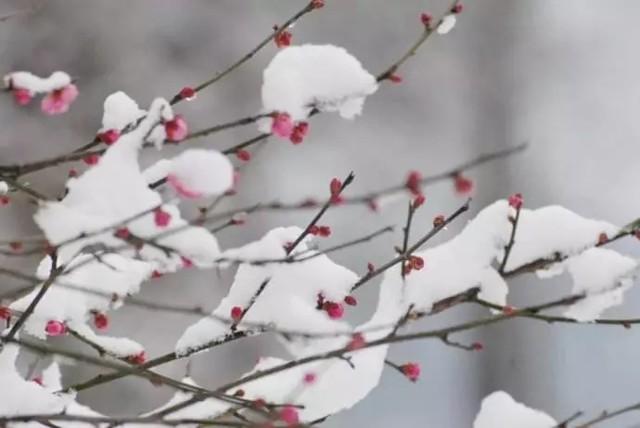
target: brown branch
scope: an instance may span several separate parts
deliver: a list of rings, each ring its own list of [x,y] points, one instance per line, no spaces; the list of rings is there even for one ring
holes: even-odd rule
[[[309,2],[307,5],[282,24],[274,28],[274,31],[267,36],[255,47],[241,58],[226,69],[218,73],[209,79],[195,86],[194,91],[199,92],[217,82],[238,68],[253,57],[259,51],[272,41],[275,35],[292,25],[302,17],[315,9],[313,2]],[[182,100],[181,94],[176,94],[172,99],[170,103],[174,105],[178,103]]]
[[[576,426],[575,428],[589,428],[601,422],[607,421],[627,413],[640,410],[640,402],[634,404],[611,411],[604,410],[599,416],[592,419],[588,421]]]
[[[516,232],[521,210],[520,205],[516,210],[516,214],[514,218],[509,218],[512,224],[512,228],[509,240],[507,244],[504,248],[504,256],[502,261],[499,267],[498,272],[500,275],[504,275],[507,262],[512,249],[515,242],[515,238]]]
[[[469,209],[470,198],[465,203],[452,214],[445,219],[443,223],[436,225],[424,236],[411,246],[408,249],[406,253],[409,254],[413,253],[459,216]],[[401,254],[372,271],[369,272],[361,278],[352,286],[351,291],[353,292],[365,283],[399,263],[403,262],[407,258],[406,254]]]
[[[39,291],[29,305],[9,331],[6,336],[0,336],[0,342],[6,343],[12,340],[26,322],[55,280],[61,274],[65,268],[65,264],[55,268],[56,261],[55,254],[52,258],[52,270],[47,280],[42,285]]]

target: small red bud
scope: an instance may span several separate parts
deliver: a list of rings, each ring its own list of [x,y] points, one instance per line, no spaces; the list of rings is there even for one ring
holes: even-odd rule
[[[147,352],[143,351],[137,354],[128,356],[126,359],[129,363],[137,365],[141,365],[145,363],[147,358],[146,357],[146,353]]]
[[[508,198],[508,202],[511,207],[517,210],[521,209],[522,206],[524,201],[523,200],[522,194],[518,193],[515,193]]]
[[[333,178],[330,183],[330,194],[333,196],[340,194],[342,187],[342,182],[337,178]]]
[[[248,162],[251,158],[251,154],[249,151],[241,149],[241,150],[236,151],[235,154],[239,160],[240,159],[241,161]]]
[[[375,267],[373,263],[369,262],[368,264],[367,262],[367,269],[369,273],[371,273],[375,271]]]
[[[154,221],[156,226],[161,227],[165,227],[169,225],[171,219],[171,215],[167,212],[163,210],[161,209],[163,208],[157,208],[154,212]]]
[[[78,175],[78,171],[76,169],[72,168],[68,171],[68,177],[72,178],[73,177],[77,177]]]
[[[15,252],[18,252],[22,250],[23,249],[23,245],[22,242],[18,241],[13,241],[9,243],[9,247]]]
[[[393,73],[388,76],[388,80],[389,80],[394,83],[400,83],[404,80],[403,79],[400,75]]]
[[[331,235],[331,228],[328,226],[319,226],[318,229],[318,236],[323,237],[327,237]]]
[[[464,7],[463,8],[463,4],[460,3],[456,3],[451,10],[451,13],[456,14],[458,14],[462,12]]]
[[[344,301],[347,305],[351,306],[355,306],[357,305],[357,301],[355,297],[350,295],[346,295],[348,296],[345,296]]]
[[[471,348],[475,351],[481,351],[484,349],[484,345],[482,343],[478,342],[474,342],[473,344],[472,342]]]
[[[100,312],[96,312],[93,316],[93,322],[95,326],[98,330],[104,330],[108,328],[109,320],[106,314]]]
[[[433,227],[436,228],[442,227],[445,223],[445,217],[442,215],[437,215],[433,220]]]
[[[129,238],[131,234],[128,228],[126,227],[121,227],[123,228],[119,228],[115,231],[114,236],[116,236],[118,238],[125,240],[129,239]]]
[[[287,47],[291,45],[292,38],[292,34],[287,30],[283,30],[279,32],[274,36],[275,45],[279,48]]]
[[[516,311],[516,310],[513,306],[507,305],[508,306],[504,306],[502,310],[503,314],[509,316],[513,315]]]
[[[83,158],[83,160],[86,164],[91,166],[96,165],[99,161],[100,157],[99,155],[94,153],[95,154],[91,154],[87,155]]]
[[[10,203],[10,199],[8,196],[4,195],[0,196],[0,204],[1,206],[5,206],[9,204]]]
[[[347,346],[347,349],[351,351],[357,350],[362,348],[365,347],[366,343],[365,339],[361,333],[356,333],[352,336],[351,340]]]
[[[470,194],[473,190],[474,184],[472,180],[464,176],[460,173],[454,174],[454,186],[457,193],[463,195]]]
[[[181,89],[179,93],[179,97],[182,99],[189,101],[195,99],[197,94],[195,90],[191,87],[186,86]]]
[[[230,313],[231,319],[235,322],[236,322],[240,321],[243,315],[243,311],[242,307],[239,306],[235,306],[231,309]]]
[[[317,377],[315,373],[306,373],[303,380],[305,384],[309,385],[315,383],[315,382],[317,379]]]
[[[422,176],[418,171],[410,171],[408,175],[405,183],[405,187],[413,194],[417,196],[422,194],[420,188]]]
[[[411,363],[406,363],[400,366],[400,369],[405,376],[412,382],[416,382],[419,378],[421,371],[420,365],[418,363],[410,362]]]
[[[602,232],[604,233],[600,233],[598,237],[598,245],[602,245],[606,244],[609,240],[609,239],[606,233]]]
[[[431,24],[433,19],[432,15],[428,13],[422,13],[420,17],[422,24],[426,27],[430,27]]]
[[[421,270],[424,266],[424,260],[422,257],[413,255],[411,256],[410,257],[409,262],[412,268],[413,269],[417,270]]]
[[[311,7],[315,9],[318,9],[324,7],[325,3],[324,4],[324,0],[312,0],[311,3]]]
[[[416,209],[423,205],[426,199],[424,195],[422,194],[418,194],[413,201],[413,208]]]
[[[4,306],[0,306],[0,319],[5,320],[9,320],[11,317],[12,313],[10,309],[8,307]]]
[[[116,142],[119,138],[120,136],[120,132],[116,129],[110,129],[108,130],[98,134],[97,136],[100,141],[107,145],[111,145]]]

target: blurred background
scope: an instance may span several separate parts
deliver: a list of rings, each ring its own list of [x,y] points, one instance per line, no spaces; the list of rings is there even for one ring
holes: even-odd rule
[[[623,225],[640,214],[637,182],[640,129],[640,54],[638,50],[640,3],[636,0],[484,0],[467,2],[456,28],[449,35],[433,37],[401,71],[402,84],[385,84],[366,102],[363,116],[349,122],[328,114],[312,119],[310,136],[298,147],[277,139],[269,142],[242,172],[238,196],[226,200],[221,209],[278,199],[288,201],[325,194],[330,178],[354,171],[357,179],[348,191],[357,194],[402,182],[411,168],[427,175],[444,171],[477,155],[529,141],[527,152],[468,171],[476,186],[473,212],[516,191],[524,194],[527,207],[559,204],[586,216]],[[44,76],[60,68],[75,77],[82,94],[63,117],[46,117],[35,108],[17,108],[6,94],[0,104],[0,164],[31,161],[67,152],[90,141],[100,124],[103,98],[117,90],[124,90],[145,108],[155,96],[172,96],[184,85],[194,85],[221,71],[256,45],[269,31],[305,5],[306,0],[48,0],[36,12],[0,22],[0,74],[25,69]],[[434,341],[397,345],[389,355],[394,362],[420,361],[423,379],[414,385],[392,370],[386,370],[379,388],[354,408],[329,419],[324,427],[470,427],[483,396],[500,388],[561,420],[582,409],[591,413],[640,401],[640,328],[550,325],[528,320],[516,320],[455,337],[462,342],[482,341],[484,352],[465,352]],[[294,43],[330,43],[345,47],[375,75],[397,59],[421,32],[420,13],[426,10],[440,17],[449,0],[326,0],[325,8],[306,16],[292,29]],[[272,43],[248,63],[180,108],[194,130],[256,113],[260,108],[261,72],[277,50]],[[144,344],[150,357],[170,351],[184,329],[198,318],[126,307],[112,314],[111,335],[126,335]],[[271,336],[243,340],[192,359],[191,375],[203,386],[214,387],[251,368],[259,355],[285,355]],[[233,272],[189,271],[144,284],[142,298],[169,303],[215,307],[229,286]],[[162,405],[173,391],[129,378],[80,393],[80,401],[110,415],[130,415]],[[372,214],[365,206],[333,209],[323,219],[335,231],[325,246],[361,236],[380,227],[404,222],[405,204],[399,203]],[[277,225],[306,225],[314,211],[253,214],[245,227],[227,229],[217,235],[224,249],[256,239]],[[511,281],[510,301],[515,305],[551,300],[569,292],[568,277],[539,282],[531,275]],[[362,274],[368,264],[387,260],[400,240],[400,232],[376,240],[373,244],[336,253],[333,259]],[[31,218],[35,207],[17,196],[13,204],[0,209],[0,238],[6,239],[39,233]],[[427,203],[417,217],[415,230],[427,230],[434,215],[451,212],[463,202],[448,181],[426,189]],[[27,176],[33,187],[52,197],[61,194],[69,167],[87,168],[80,162]],[[197,141],[195,146],[227,148],[256,134],[252,125]],[[466,306],[410,327],[414,331],[485,314]],[[353,322],[369,318],[377,298],[377,281],[362,288]],[[624,306],[608,311],[606,316],[631,317],[640,315],[640,290],[632,289]],[[64,383],[87,379],[96,373],[93,367],[65,367]],[[0,0],[0,15],[31,6],[27,0]],[[33,273],[38,259],[11,259],[0,262]],[[637,427],[640,416],[629,414],[602,427]],[[160,372],[179,377],[185,372],[185,361],[162,366]],[[638,244],[629,238],[616,247],[636,257],[640,254]],[[470,215],[439,236],[439,241],[453,237]],[[20,282],[3,277],[0,290],[16,288]],[[161,155],[149,151],[142,162],[150,164]],[[185,203],[183,208],[194,216],[197,207]]]

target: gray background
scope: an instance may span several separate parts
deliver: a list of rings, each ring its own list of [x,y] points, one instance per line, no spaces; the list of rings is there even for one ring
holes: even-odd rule
[[[435,174],[479,154],[529,140],[527,153],[470,171],[478,186],[473,210],[516,191],[523,192],[529,207],[557,203],[585,215],[624,224],[640,212],[637,195],[640,94],[640,59],[637,47],[640,4],[637,0],[470,0],[458,25],[447,37],[436,37],[402,70],[403,84],[385,85],[365,104],[364,116],[351,123],[329,114],[312,120],[310,137],[300,147],[272,140],[243,173],[240,192],[226,207],[273,199],[292,200],[325,192],[329,179],[354,170],[358,178],[349,191],[359,193],[402,181],[409,168]],[[275,23],[281,22],[307,2],[290,0],[48,0],[37,13],[0,23],[0,72],[24,69],[44,75],[59,68],[77,77],[81,95],[68,114],[50,119],[34,109],[18,109],[6,95],[0,105],[0,163],[34,160],[71,150],[90,140],[100,122],[102,100],[114,90],[124,90],[145,107],[154,96],[170,96],[183,85],[197,83],[230,64],[255,45]],[[481,340],[487,345],[484,353],[470,353],[427,342],[395,346],[390,355],[395,361],[418,360],[424,369],[421,381],[415,385],[386,370],[380,387],[355,408],[330,419],[325,426],[469,427],[483,396],[499,388],[561,420],[579,409],[595,411],[640,401],[638,328],[548,325],[518,320],[458,337],[462,341]],[[375,74],[397,58],[420,32],[419,12],[428,10],[439,15],[448,2],[432,0],[327,0],[327,7],[304,18],[294,29],[294,42],[331,43],[345,47]],[[237,72],[202,93],[197,101],[179,106],[194,129],[255,113],[260,106],[261,71],[276,51],[272,44]],[[111,335],[127,335],[145,344],[151,357],[168,351],[193,317],[126,308],[112,315]],[[146,285],[142,297],[161,301],[214,307],[229,285],[230,273],[184,272]],[[269,337],[239,342],[193,359],[193,376],[203,385],[214,386],[251,367],[258,355],[283,353]],[[172,392],[132,378],[81,393],[80,400],[101,411],[123,415],[148,410],[164,402]],[[324,219],[334,230],[333,243],[360,236],[384,225],[402,222],[405,208],[400,204],[375,215],[360,207],[331,211]],[[218,235],[223,248],[256,239],[275,225],[306,224],[312,212],[255,215],[243,229],[228,229]],[[516,304],[545,300],[568,292],[568,279],[539,282],[530,277],[512,281],[511,300]],[[399,235],[335,255],[336,260],[361,273],[367,261],[380,262],[389,258]],[[22,200],[0,210],[0,230],[2,239],[38,232],[30,218],[34,208]],[[452,211],[461,201],[446,182],[427,190],[428,201],[415,224],[425,229],[435,213]],[[54,197],[63,189],[66,167],[29,176],[33,186]],[[197,143],[202,146],[225,148],[254,135],[253,127],[222,133]],[[375,282],[364,289],[354,321],[368,318],[378,293]],[[443,318],[420,323],[414,330],[481,315],[474,308],[460,308]],[[608,312],[612,317],[640,314],[639,292],[632,289],[624,306]],[[88,378],[95,370],[81,367],[65,370],[65,382]],[[27,1],[1,0],[0,14],[28,6]],[[37,259],[1,261],[31,273]],[[182,362],[162,367],[162,372],[179,377],[186,366]],[[628,415],[602,427],[630,426],[640,415]],[[637,256],[637,243],[629,239],[617,246]],[[2,280],[1,289],[18,286],[15,280]]]

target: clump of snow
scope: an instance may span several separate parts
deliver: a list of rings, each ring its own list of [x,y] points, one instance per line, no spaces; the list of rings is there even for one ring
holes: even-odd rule
[[[598,243],[599,234],[603,233],[612,238],[621,228],[604,221],[587,219],[559,206],[548,206],[534,210],[522,209],[520,213],[515,242],[506,266],[506,271],[511,271],[530,262],[540,259],[553,259],[555,254],[568,255],[576,254]]]
[[[101,131],[114,130],[121,131],[128,126],[136,123],[136,121],[145,115],[146,111],[139,108],[137,103],[125,93],[121,91],[117,91],[106,98],[104,102],[104,108],[102,120],[102,126]]]
[[[447,15],[446,15],[438,26],[436,30],[438,34],[444,35],[449,33],[455,26],[457,21],[456,15],[452,13]]]
[[[496,391],[483,399],[480,410],[474,421],[473,428],[495,428],[499,427],[520,428],[551,428],[557,426],[557,422],[547,414],[539,410],[530,408],[523,404],[515,401],[510,395],[503,391]]]
[[[0,181],[0,195],[3,195],[9,192],[9,188],[8,184],[4,181]]]
[[[151,184],[163,179],[168,175],[172,165],[172,160],[168,159],[161,159],[155,163],[147,168],[143,171],[143,175],[147,183]]]
[[[138,343],[128,338],[121,338],[108,336],[98,335],[86,324],[82,323],[70,323],[70,326],[76,333],[100,347],[107,354],[119,358],[125,358],[139,355],[144,352],[144,347]]]
[[[264,71],[263,75],[262,96],[263,109],[267,112],[288,113],[293,121],[305,120],[314,108],[329,112],[337,111],[343,118],[351,119],[361,113],[365,98],[377,90],[376,78],[365,70],[359,61],[343,48],[331,45],[307,45],[288,47],[279,51]],[[262,132],[271,132],[271,118],[258,122]]]
[[[261,294],[243,320],[247,325],[260,324],[269,324],[282,330],[299,331],[302,327],[305,332],[318,332],[349,331],[349,327],[343,322],[331,319],[325,312],[317,309],[318,295],[322,295],[326,301],[342,302],[357,278],[355,273],[335,263],[324,254],[301,262],[289,263],[269,263],[265,265],[242,264],[237,270],[234,281],[228,294],[213,312],[215,318],[230,319],[231,309],[236,306],[246,309],[252,297],[264,281],[269,281]],[[294,241],[303,231],[297,227],[277,228],[269,232],[260,240],[239,248],[226,251],[220,256],[224,259],[257,260],[278,260],[286,257],[285,245]],[[229,323],[210,318],[205,318],[188,328],[177,343],[176,352],[182,354],[222,337],[229,332]],[[296,252],[305,252],[305,258],[316,252],[309,252],[304,241],[296,247]],[[291,352],[300,345],[293,340],[284,344],[290,347]]]
[[[7,74],[3,77],[3,81],[6,88],[14,88],[25,89],[29,91],[33,94],[42,93],[46,93],[63,88],[71,84],[72,80],[68,74],[62,71],[53,72],[49,77],[44,78],[37,76],[30,72],[26,71],[18,71]]]
[[[137,293],[141,282],[150,277],[154,267],[153,264],[127,258],[117,254],[102,254],[99,260],[90,255],[79,256],[69,265],[70,273],[59,276],[39,303],[25,325],[24,330],[37,337],[46,338],[45,327],[49,320],[78,324],[83,324],[89,319],[91,311],[105,311],[117,307],[127,295]],[[40,290],[40,285],[28,294],[12,303],[9,308],[19,311],[25,310]],[[46,258],[40,264],[37,274],[41,279],[48,277],[51,265],[50,259]]]
[[[183,152],[174,158],[168,168],[167,179],[179,194],[188,197],[217,196],[230,189],[233,185],[234,169],[228,158],[217,150],[191,149]]]
[[[151,244],[146,244],[139,253],[148,260],[153,260],[166,265],[167,270],[174,270],[181,265],[181,256],[197,259],[201,264],[210,263],[220,254],[216,238],[204,228],[189,225],[181,218],[179,210],[174,206],[163,203],[160,194],[149,188],[147,180],[141,172],[138,162],[138,152],[153,129],[163,130],[160,136],[164,140],[163,126],[157,126],[161,120],[172,115],[169,104],[164,99],[157,99],[152,104],[146,116],[135,129],[121,136],[117,144],[110,146],[98,164],[79,177],[70,179],[67,184],[68,193],[60,202],[47,202],[42,204],[34,219],[45,233],[50,243],[56,245],[74,240],[61,248],[58,255],[63,263],[84,247],[98,243],[111,247],[122,245],[122,241],[113,237],[113,227],[125,221],[131,233],[140,238],[153,239],[162,232],[164,235],[155,242],[176,251],[167,251]],[[171,221],[168,227],[155,225],[153,210],[160,207],[171,214]],[[210,188],[216,186],[222,187],[227,184],[206,183]],[[136,250],[132,247],[127,254],[136,255]],[[73,239],[87,235],[81,239]]]
[[[14,344],[5,344],[0,353],[0,384],[3,386],[0,389],[0,415],[7,416],[38,414],[50,414],[60,412],[64,409],[66,400],[63,397],[51,394],[48,390],[44,388],[35,382],[23,379],[16,370],[15,363],[18,352],[18,346]]]
[[[509,238],[511,229],[508,219],[510,208],[505,200],[501,200],[494,203],[483,210],[454,238],[438,246],[414,253],[425,261],[425,266],[420,270],[414,270],[403,279],[400,274],[400,265],[388,270],[385,274],[382,286],[392,288],[405,287],[404,304],[406,309],[412,304],[417,311],[430,310],[435,302],[477,286],[481,289],[479,297],[500,305],[506,305],[507,285],[491,265],[501,253]]]
[[[587,297],[575,303],[565,311],[564,315],[582,322],[596,320],[605,309],[621,304],[625,293],[633,284],[633,278],[638,266],[636,261],[613,250],[601,248],[591,248],[578,255],[571,257],[563,263],[573,280],[572,294],[583,294]]]

